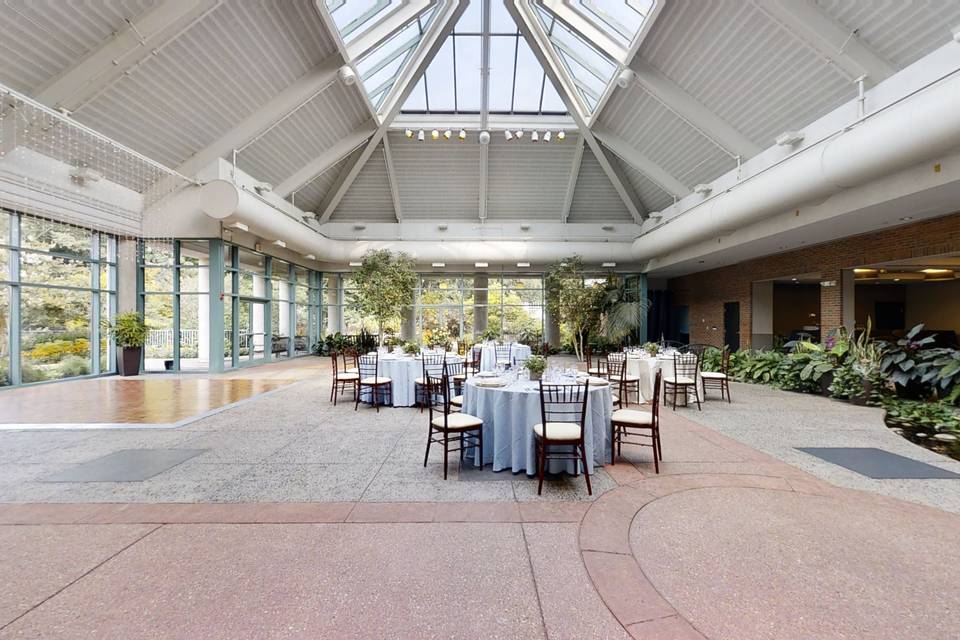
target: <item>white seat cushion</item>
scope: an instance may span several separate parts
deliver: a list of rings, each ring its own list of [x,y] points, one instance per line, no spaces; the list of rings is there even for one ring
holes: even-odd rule
[[[463,402],[463,395],[458,395],[451,398],[450,401],[451,404],[457,406],[462,406]]]
[[[578,424],[561,422],[548,422],[546,431],[548,440],[553,441],[575,441],[580,439],[581,433],[581,428]],[[536,423],[533,428],[536,435],[542,438],[544,430],[542,423]]]
[[[613,422],[629,424],[643,425],[648,426],[653,424],[653,418],[650,412],[628,409],[620,409],[613,412],[612,417]]]
[[[357,373],[358,375],[359,371],[358,368],[346,368],[348,369],[344,369],[343,373]]]
[[[369,377],[361,379],[361,384],[367,385],[380,384],[386,384],[391,383],[391,379],[387,377],[378,377]]]
[[[619,403],[620,401],[619,395],[611,393],[612,402],[615,404]]]
[[[341,373],[337,375],[337,380],[344,381],[359,380],[359,373],[353,373],[347,372],[349,373]]]
[[[419,377],[414,380],[415,384],[420,385],[426,385],[426,379],[422,377]]]
[[[453,379],[457,381],[463,381],[467,379],[467,378],[466,374],[457,374],[453,376]]]
[[[713,379],[722,380],[727,378],[726,374],[719,372],[704,371],[700,374],[702,378],[709,379]]]
[[[626,382],[637,382],[641,379],[638,376],[627,375],[623,376],[611,376],[611,380],[616,382],[620,382],[622,377]]]
[[[599,375],[601,372],[599,368],[595,367],[591,368],[587,368],[587,373],[591,375]]]
[[[446,416],[447,420],[447,430],[462,430],[476,428],[482,425],[482,419],[468,414],[460,413],[451,413]],[[444,418],[441,414],[432,419],[431,425],[442,429],[444,426]]]
[[[679,376],[674,379],[673,377],[669,377],[665,378],[665,382],[672,384],[689,385],[696,384],[693,378],[683,376]]]

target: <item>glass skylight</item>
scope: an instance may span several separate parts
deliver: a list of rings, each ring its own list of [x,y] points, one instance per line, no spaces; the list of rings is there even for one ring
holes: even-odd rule
[[[634,40],[640,32],[655,3],[654,0],[624,0],[616,1],[578,0],[570,3],[571,7],[598,28],[604,31],[626,48],[629,48]]]
[[[558,115],[567,114],[567,109],[552,83],[546,77],[544,71],[501,0],[472,0],[402,108],[403,113],[442,113],[479,114],[482,107],[482,41],[487,38],[490,47],[489,76],[489,112],[496,114],[535,114]],[[482,21],[483,5],[490,2],[490,32],[484,32]]]
[[[364,33],[402,4],[402,0],[326,0],[326,5],[345,43],[349,43]]]
[[[357,71],[373,105],[379,108],[395,83],[411,55],[415,51],[432,19],[436,14],[436,5],[426,10],[383,43],[365,55],[356,62]]]
[[[537,15],[557,55],[562,62],[569,76],[591,114],[599,103],[607,87],[611,82],[618,69],[617,63],[593,45],[559,21],[543,7],[535,5]],[[576,3],[579,6],[586,3]]]

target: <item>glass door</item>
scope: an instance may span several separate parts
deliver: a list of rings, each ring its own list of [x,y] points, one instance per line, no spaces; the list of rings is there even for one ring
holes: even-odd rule
[[[262,301],[241,298],[239,302],[240,306],[240,311],[238,319],[239,337],[238,354],[241,364],[262,361],[266,355],[267,303]]]

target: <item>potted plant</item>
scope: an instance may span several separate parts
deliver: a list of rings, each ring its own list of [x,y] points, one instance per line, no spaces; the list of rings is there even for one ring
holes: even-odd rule
[[[414,356],[420,353],[420,346],[415,342],[411,341],[407,342],[403,345],[403,351],[408,355]]]
[[[932,391],[929,381],[932,376],[927,375],[933,366],[933,361],[942,354],[942,350],[927,347],[934,342],[934,336],[927,336],[921,339],[916,338],[925,325],[919,323],[894,344],[887,345],[881,362],[880,371],[892,379],[899,397],[914,400],[921,399]]]
[[[525,366],[529,372],[530,376],[530,380],[540,380],[542,375],[546,368],[547,364],[546,358],[538,355],[531,355],[526,361]]]
[[[650,357],[655,357],[659,352],[660,348],[658,344],[654,342],[646,342],[642,348],[647,352]]]
[[[149,328],[144,322],[142,316],[136,312],[126,312],[118,315],[114,324],[109,327],[118,348],[118,368],[120,375],[125,376],[139,375],[143,348],[148,336]]]

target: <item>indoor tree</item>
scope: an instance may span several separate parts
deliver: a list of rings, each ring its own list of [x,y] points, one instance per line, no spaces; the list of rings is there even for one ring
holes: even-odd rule
[[[647,307],[647,301],[638,299],[637,294],[628,289],[625,278],[612,274],[607,277],[606,282],[603,287],[603,294],[600,305],[601,319],[601,326],[605,337],[614,342],[619,342],[625,337],[642,326]]]
[[[573,256],[552,265],[547,269],[544,280],[546,303],[549,311],[559,324],[566,326],[573,337],[573,347],[578,360],[583,360],[585,347],[592,331],[599,327],[604,296],[604,288],[597,284],[589,283],[585,277],[583,262],[581,256]]]
[[[406,253],[393,253],[387,249],[367,251],[360,266],[354,275],[350,302],[360,313],[373,319],[377,323],[379,340],[382,347],[384,338],[384,325],[392,321],[399,320],[403,308],[412,304],[417,280],[415,269],[415,261]]]

